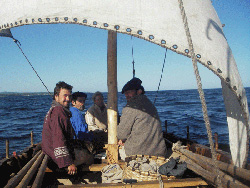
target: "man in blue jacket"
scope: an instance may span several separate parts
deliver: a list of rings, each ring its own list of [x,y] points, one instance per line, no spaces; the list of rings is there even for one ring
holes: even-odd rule
[[[74,128],[76,135],[75,134],[76,139],[78,139],[82,141],[92,141],[93,137],[93,135],[89,133],[87,124],[86,123],[83,114],[80,112],[84,110],[85,106],[84,107],[87,96],[88,95],[82,92],[76,92],[72,94],[72,106],[70,109],[72,116],[70,119],[73,128]]]

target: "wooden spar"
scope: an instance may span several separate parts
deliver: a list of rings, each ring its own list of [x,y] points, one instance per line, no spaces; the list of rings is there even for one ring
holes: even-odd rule
[[[219,149],[218,144],[218,133],[216,131],[214,134],[215,145],[215,149],[218,150]]]
[[[38,158],[34,163],[30,169],[29,169],[27,173],[17,187],[18,188],[27,187],[29,183],[33,176],[36,172],[44,157],[44,153],[41,152],[41,153]]]
[[[34,182],[33,183],[32,188],[40,188],[42,186],[42,182],[45,172],[47,165],[48,160],[48,156],[46,154],[41,165],[39,169],[38,173]]]
[[[33,140],[33,131],[31,131],[31,146],[33,146],[34,145]]]
[[[25,175],[30,168],[36,160],[41,153],[41,151],[39,151],[24,167],[12,178],[10,179],[8,183],[5,187],[6,188],[11,188],[16,186],[21,180]]]
[[[220,161],[217,161],[218,168],[228,173],[233,176],[241,178],[250,182],[250,171],[239,167],[233,166],[235,165],[225,163]],[[212,159],[210,158],[205,157],[198,154],[192,153],[191,151],[180,149],[179,151],[197,163],[202,166],[202,165],[206,165],[210,167],[212,163]]]
[[[107,112],[108,120],[108,141],[107,154],[108,164],[117,163],[118,161],[118,155],[117,134],[117,110],[118,112],[117,103],[117,33],[113,31],[108,31],[108,45],[107,66],[107,74],[108,96],[108,108]]]
[[[215,186],[216,184],[217,175],[214,173],[203,168],[199,165],[183,155],[182,154],[181,158],[183,161],[184,159],[187,164],[187,167],[194,172],[198,174],[203,177],[210,182]],[[237,182],[233,180],[228,180],[230,179],[225,178],[225,176],[222,176],[221,179],[222,183],[222,187],[227,188],[236,188],[234,187],[241,188],[246,188],[249,186],[244,185],[237,181]]]
[[[9,140],[6,140],[6,158],[9,158]]]
[[[190,169],[206,178],[210,181],[214,183],[214,177],[216,180],[216,174],[213,174],[214,167],[210,165],[213,163],[211,163],[212,159],[209,159],[205,157],[194,153],[185,149],[182,149],[180,146],[176,145],[175,146],[173,150],[179,152],[182,156],[183,160],[188,163],[191,167]],[[245,185],[228,175],[219,170],[220,175],[222,179],[222,183],[224,184],[228,184],[229,183],[234,187],[233,185],[242,187],[246,187]],[[243,171],[245,169],[242,169],[238,175],[238,177],[244,178],[245,180],[250,179],[246,177],[248,176],[242,176],[239,174],[244,173],[248,173],[247,170]],[[217,162],[218,168],[221,169],[222,169],[222,162],[218,161]],[[209,177],[205,177],[210,173],[213,178]],[[229,169],[223,168],[227,173]],[[203,168],[206,171],[204,172],[203,173]],[[234,176],[236,172],[237,171],[235,171]],[[200,168],[197,167],[199,166]]]

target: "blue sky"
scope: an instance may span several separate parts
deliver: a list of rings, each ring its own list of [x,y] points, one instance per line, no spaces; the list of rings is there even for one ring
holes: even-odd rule
[[[58,24],[56,25],[40,25],[24,26],[12,29],[12,35],[22,43],[21,47],[50,91],[53,91],[55,84],[59,81],[64,81],[74,86],[73,91],[83,91],[88,92],[103,91],[107,91],[107,31],[93,28],[70,24]],[[131,42],[131,36],[118,34],[118,91],[121,91],[122,86],[132,77],[132,57],[131,52],[133,43],[136,74],[141,79],[146,90],[156,91],[158,86],[164,59],[165,49],[156,45],[134,37]],[[230,0],[226,1],[218,0],[214,0],[213,4],[221,21],[225,26],[223,29],[237,63],[244,87],[250,87],[250,24],[249,20],[250,16],[250,0]],[[0,74],[0,92],[45,92],[46,90],[29,65],[13,41],[10,38],[0,37],[0,61],[1,65]],[[192,63],[190,59],[172,52],[168,49],[165,67],[160,90],[169,90],[192,89],[197,88]],[[203,88],[221,88],[220,79],[200,64],[199,69],[202,80]]]

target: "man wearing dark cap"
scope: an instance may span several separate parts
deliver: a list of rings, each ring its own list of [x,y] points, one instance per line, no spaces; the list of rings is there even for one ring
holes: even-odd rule
[[[136,155],[142,155],[165,156],[166,152],[166,147],[162,132],[161,123],[159,118],[158,113],[155,107],[152,103],[144,94],[145,92],[143,86],[141,85],[142,81],[138,78],[133,78],[125,84],[122,90],[122,94],[125,94],[126,99],[127,103],[123,110],[120,122],[118,126],[117,136],[119,141],[118,140],[118,144],[124,146],[125,154],[125,156]],[[124,153],[121,151],[121,157],[124,158]]]

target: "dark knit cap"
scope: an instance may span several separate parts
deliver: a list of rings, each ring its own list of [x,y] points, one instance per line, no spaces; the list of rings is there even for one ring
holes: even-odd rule
[[[143,94],[145,93],[144,88],[141,84],[143,82],[138,78],[135,77],[133,78],[129,81],[126,83],[122,89],[122,93],[123,95],[125,91],[132,90],[137,90],[141,89],[142,90],[142,94]]]

